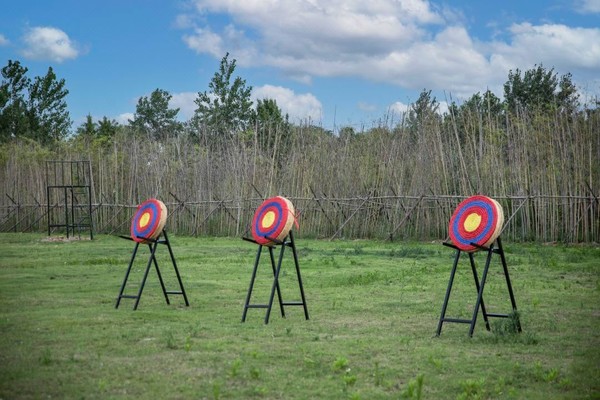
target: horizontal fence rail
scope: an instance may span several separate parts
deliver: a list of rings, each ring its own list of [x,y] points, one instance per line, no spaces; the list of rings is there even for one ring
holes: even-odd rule
[[[288,197],[295,206],[299,226],[297,235],[305,237],[332,239],[447,240],[449,220],[456,207],[466,196],[446,195],[399,196],[367,196],[336,198],[322,196],[304,197]],[[598,242],[600,238],[600,207],[598,198],[594,196],[537,196],[491,196],[503,206],[505,219],[502,237],[514,241],[562,242],[568,243],[585,242]],[[170,201],[163,200],[169,212],[166,228],[175,234],[191,236],[224,236],[241,237],[250,235],[250,226],[255,210],[264,199],[260,197],[203,201],[183,201],[170,192]],[[0,232],[45,232],[48,227],[48,206],[39,202],[32,204],[20,204],[11,200],[10,204],[0,205]],[[138,205],[122,204],[94,203],[92,207],[93,233],[114,234],[128,234],[132,218]],[[65,204],[50,204],[51,209],[64,209]],[[51,235],[61,235],[60,230],[54,230]]]

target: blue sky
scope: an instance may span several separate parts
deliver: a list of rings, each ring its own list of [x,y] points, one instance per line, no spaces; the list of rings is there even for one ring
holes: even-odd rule
[[[29,78],[44,75],[50,65],[70,91],[67,101],[75,129],[89,113],[95,120],[105,116],[123,123],[133,116],[138,98],[160,88],[172,94],[171,106],[180,108],[179,119],[186,120],[194,113],[196,93],[205,91],[226,52],[237,61],[236,73],[252,86],[254,99],[273,98],[293,122],[309,121],[329,129],[352,126],[358,129],[374,126],[387,117],[398,118],[423,89],[431,90],[444,107],[446,100],[462,101],[475,93],[491,89],[500,97],[510,69],[526,70],[539,63],[561,74],[571,72],[584,100],[600,95],[600,0],[368,0],[88,0],[24,0],[13,3],[0,14],[0,61],[4,67],[9,60],[18,60],[29,69]]]

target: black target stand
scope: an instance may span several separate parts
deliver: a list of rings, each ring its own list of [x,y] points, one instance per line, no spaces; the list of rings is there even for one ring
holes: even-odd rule
[[[296,248],[292,231],[281,241],[268,237],[266,238],[276,244],[273,246],[261,245],[252,239],[244,237],[242,239],[259,245],[257,252],[249,288],[246,298],[241,322],[245,322],[247,314],[248,308],[266,308],[266,313],[264,323],[268,324],[275,294],[277,292],[281,315],[285,319],[284,306],[303,306],[305,317],[307,321],[309,318],[300,270]],[[268,248],[273,275],[273,281],[268,304],[250,304],[253,289],[263,247]],[[290,247],[292,251],[299,287],[301,297],[301,301],[287,302],[283,301],[279,284],[279,279],[284,253],[285,247]],[[275,263],[274,248],[280,245],[280,250],[277,265]]]
[[[516,314],[516,324],[518,332],[521,332],[521,325],[516,313],[517,308],[510,279],[505,256],[500,237],[496,239],[497,247],[494,247],[494,243],[487,247],[471,243],[471,245],[476,247],[485,253],[487,253],[485,266],[481,281],[479,280],[475,264],[474,257],[472,252],[468,252],[469,259],[476,287],[478,294],[471,320],[467,319],[449,318],[445,316],[450,295],[458,263],[460,256],[463,251],[451,243],[444,242],[443,245],[450,247],[456,250],[454,261],[440,317],[437,329],[436,337],[441,334],[443,322],[462,323],[470,324],[469,335],[472,338],[480,307],[486,325],[486,329],[490,331],[489,317],[508,318]],[[499,254],[502,265],[514,314],[499,314],[486,312],[483,296],[486,281],[493,254]]]
[[[137,295],[128,295],[124,294],[125,287],[133,265],[139,246],[145,243],[136,242],[129,265],[124,278],[116,303],[115,308],[119,307],[122,298],[136,299],[133,310],[137,309],[152,263],[156,270],[163,293],[167,304],[170,304],[169,294],[178,295],[182,295],[186,306],[190,306],[181,278],[168,237],[166,230],[163,230],[159,236],[155,239],[138,237],[145,240],[150,250],[150,254],[144,274]],[[167,246],[174,269],[176,274],[180,289],[179,291],[167,291],[157,262],[155,254],[159,244]],[[123,236],[119,236],[125,239],[134,241],[131,237]],[[161,236],[164,237],[161,241]]]

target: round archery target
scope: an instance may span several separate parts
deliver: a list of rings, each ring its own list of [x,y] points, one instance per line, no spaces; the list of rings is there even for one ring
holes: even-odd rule
[[[449,225],[449,234],[453,244],[461,250],[471,252],[478,250],[472,243],[482,246],[490,246],[499,235],[504,221],[503,210],[499,203],[493,199],[485,196],[478,195],[469,197],[461,202],[453,213]]]
[[[281,196],[277,196],[265,200],[257,209],[254,215],[252,223],[252,235],[255,241],[262,245],[272,245],[275,243],[268,238],[277,239],[275,240],[283,241],[290,231],[295,221],[294,208],[291,202],[287,199]]]
[[[133,218],[131,226],[131,236],[134,241],[141,243],[146,243],[150,241],[145,239],[156,239],[161,233],[167,220],[167,209],[162,201],[155,199],[149,199],[138,206],[136,213]]]

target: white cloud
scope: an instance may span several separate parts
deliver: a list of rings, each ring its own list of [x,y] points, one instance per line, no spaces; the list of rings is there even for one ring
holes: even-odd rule
[[[410,105],[397,101],[389,106],[388,108],[390,113],[394,116],[401,116],[405,113],[410,110]]]
[[[224,56],[224,46],[222,38],[217,34],[208,29],[196,28],[194,34],[190,35],[184,35],[183,38],[184,42],[193,50],[199,53],[207,53],[218,58]]]
[[[230,35],[231,26],[218,35],[222,38],[221,47],[228,50],[241,63],[266,64],[286,69],[290,74],[303,75],[316,59],[326,60],[317,67],[322,75],[333,74],[344,64],[344,60],[351,61],[358,52],[368,56],[376,56],[386,52],[389,46],[407,45],[426,33],[416,24],[442,23],[442,18],[430,9],[428,1],[420,0],[343,0],[313,1],[289,0],[272,1],[254,0],[195,0],[196,8],[202,15],[212,13],[228,13],[237,25],[248,27],[248,32],[238,30],[244,37]],[[251,59],[244,60],[237,53],[247,48],[248,43],[253,43],[261,49],[260,55],[257,51]],[[205,46],[193,42],[193,48],[197,51]],[[191,48],[189,35],[185,40]],[[210,28],[200,27],[202,32]],[[210,38],[209,43],[214,43],[214,38]],[[205,35],[194,35],[200,38]]]
[[[123,125],[127,125],[129,124],[129,120],[133,120],[134,118],[134,113],[123,113],[119,115],[114,119],[118,122],[118,123]]]
[[[600,70],[600,28],[573,28],[560,24],[553,25],[549,24],[536,26],[527,23],[511,25],[510,31],[513,35],[513,41],[509,44],[502,43],[496,46],[495,51],[496,56],[504,58],[506,64],[513,64],[529,66],[542,62],[546,65],[566,69],[576,66],[578,68]]]
[[[509,27],[494,26],[504,40],[480,41],[473,38],[465,25],[461,12],[453,9],[435,6],[429,0],[195,0],[196,12],[195,24],[205,23],[184,36],[184,41],[195,51],[220,58],[228,51],[241,67],[270,66],[290,78],[310,85],[313,77],[359,77],[367,80],[390,83],[412,90],[430,89],[449,92],[460,98],[489,89],[500,95],[510,69],[528,69],[539,63],[561,74],[570,72],[582,81],[594,81],[600,66],[600,28],[580,28],[557,24],[532,25],[528,23],[516,24]],[[228,15],[228,25],[221,27],[208,25],[212,14]],[[600,0],[581,0],[581,8],[593,13],[599,7]]]
[[[185,29],[194,28],[195,25],[194,20],[192,16],[188,14],[179,14],[181,15],[177,15],[174,23],[174,27],[180,29]]]
[[[579,0],[576,5],[576,9],[581,13],[587,14],[588,13],[600,13],[600,0]]]
[[[198,95],[198,92],[183,92],[171,94],[173,95],[169,103],[169,108],[179,108],[180,110],[178,114],[179,119],[188,120],[192,117],[197,106],[194,102]]]
[[[0,34],[0,46],[5,46],[9,44],[10,42],[4,35]]]
[[[282,110],[283,114],[288,114],[292,122],[304,121],[308,120],[320,122],[322,115],[322,105],[316,97],[310,93],[302,94],[296,94],[293,90],[279,86],[265,85],[265,86],[254,88],[252,94],[253,100],[274,99],[277,103],[278,107]]]
[[[40,60],[49,60],[57,62],[62,62],[68,59],[74,59],[80,54],[75,45],[70,39],[66,33],[59,29],[51,27],[32,27],[25,35],[23,39],[27,47],[21,51],[23,56],[29,59]]]

